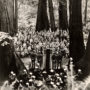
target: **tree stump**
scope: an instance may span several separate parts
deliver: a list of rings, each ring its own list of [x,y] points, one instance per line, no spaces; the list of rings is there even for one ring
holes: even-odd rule
[[[24,65],[20,59],[15,52],[14,47],[13,41],[11,36],[9,36],[9,34],[2,32],[0,32],[0,81],[2,81],[7,79],[10,72],[10,71],[14,71],[17,75],[18,74],[20,70],[25,68]]]

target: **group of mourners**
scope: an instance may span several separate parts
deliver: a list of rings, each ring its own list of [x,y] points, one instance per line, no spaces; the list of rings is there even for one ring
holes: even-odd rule
[[[64,90],[68,87],[66,86],[67,80],[67,76],[66,72],[63,68],[61,69],[59,70],[61,71],[56,71],[52,69],[47,72],[48,71],[44,70],[36,69],[32,71],[28,71],[25,69],[20,72],[21,73],[17,75],[12,71],[10,72],[8,80],[4,82],[4,83],[1,88],[1,90]]]

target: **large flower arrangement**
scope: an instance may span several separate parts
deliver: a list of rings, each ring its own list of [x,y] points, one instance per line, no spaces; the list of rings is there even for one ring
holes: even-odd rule
[[[68,48],[69,44],[68,33],[65,31],[64,30],[63,37],[67,37],[64,39],[59,39],[60,35],[61,37],[59,30],[58,30],[55,32],[47,31],[35,32],[32,30],[30,30],[26,29],[28,30],[25,30],[21,31],[23,30],[18,31],[17,35],[14,37],[14,43],[16,51],[20,56],[25,56],[29,54],[31,52],[37,53],[41,53],[42,51],[42,49],[48,49],[48,48],[52,50],[54,54],[55,53],[58,53],[62,51],[66,52],[64,53],[69,53]]]
[[[2,46],[3,47],[8,45],[8,43],[9,45],[12,40],[12,38],[8,33],[2,32],[0,32],[0,46]]]

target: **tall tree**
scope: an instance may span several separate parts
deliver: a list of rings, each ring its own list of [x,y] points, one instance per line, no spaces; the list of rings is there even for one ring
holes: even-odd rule
[[[83,34],[82,29],[82,20],[81,5],[81,0],[70,0],[70,15],[69,28],[70,42],[70,56],[74,59],[74,63],[75,63],[81,59],[83,57],[85,49],[84,46]]]
[[[48,30],[49,30],[49,22],[47,14],[47,0],[39,0],[38,7],[37,17],[36,26],[36,31],[40,31],[45,29]]]
[[[14,71],[18,76],[22,70],[23,72],[23,69],[26,69],[23,63],[20,58],[16,53],[14,47],[13,40],[9,39],[11,38],[7,33],[1,32],[0,33],[0,82],[5,80],[8,79],[8,75],[10,74],[10,71]],[[9,43],[10,44],[5,44],[5,42]],[[4,38],[3,40],[3,36],[5,36]]]
[[[59,29],[66,30],[67,30],[68,26],[67,13],[67,0],[59,0]]]
[[[14,28],[14,33],[17,33],[18,27],[18,5],[17,0],[15,0],[13,1],[14,9],[13,7],[14,11],[14,12],[13,22],[14,20],[13,24]]]
[[[17,31],[17,29],[13,29],[17,27],[13,25],[16,25],[13,23],[18,23],[14,21],[14,16],[16,13],[14,10],[16,9],[13,9],[18,7],[14,7],[14,1],[14,0],[7,0],[9,1],[5,0],[0,0],[0,31],[8,32],[10,35],[14,35]],[[15,2],[18,1],[16,0],[15,0]],[[14,14],[14,12],[15,12],[15,13]]]
[[[82,79],[86,78],[89,74],[90,76],[90,31],[89,34],[86,48],[84,56],[77,64],[77,67],[81,69],[82,70],[82,74],[79,76],[79,80],[81,78]]]
[[[86,26],[87,14],[87,8],[88,0],[86,0],[85,3],[85,10],[84,14],[85,12],[84,19],[84,23]]]
[[[53,4],[52,0],[48,0],[49,11],[50,19],[51,30],[54,31],[56,30],[55,21],[54,15]]]
[[[90,33],[89,31],[89,35],[87,44],[85,53],[82,65],[83,65],[84,69],[83,67],[83,73],[86,75],[90,74]]]

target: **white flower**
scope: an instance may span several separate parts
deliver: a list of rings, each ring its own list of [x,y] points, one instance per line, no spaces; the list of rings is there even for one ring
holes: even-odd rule
[[[0,45],[3,46],[10,44],[6,41],[5,41]]]
[[[30,39],[30,42],[33,42],[33,39]]]

